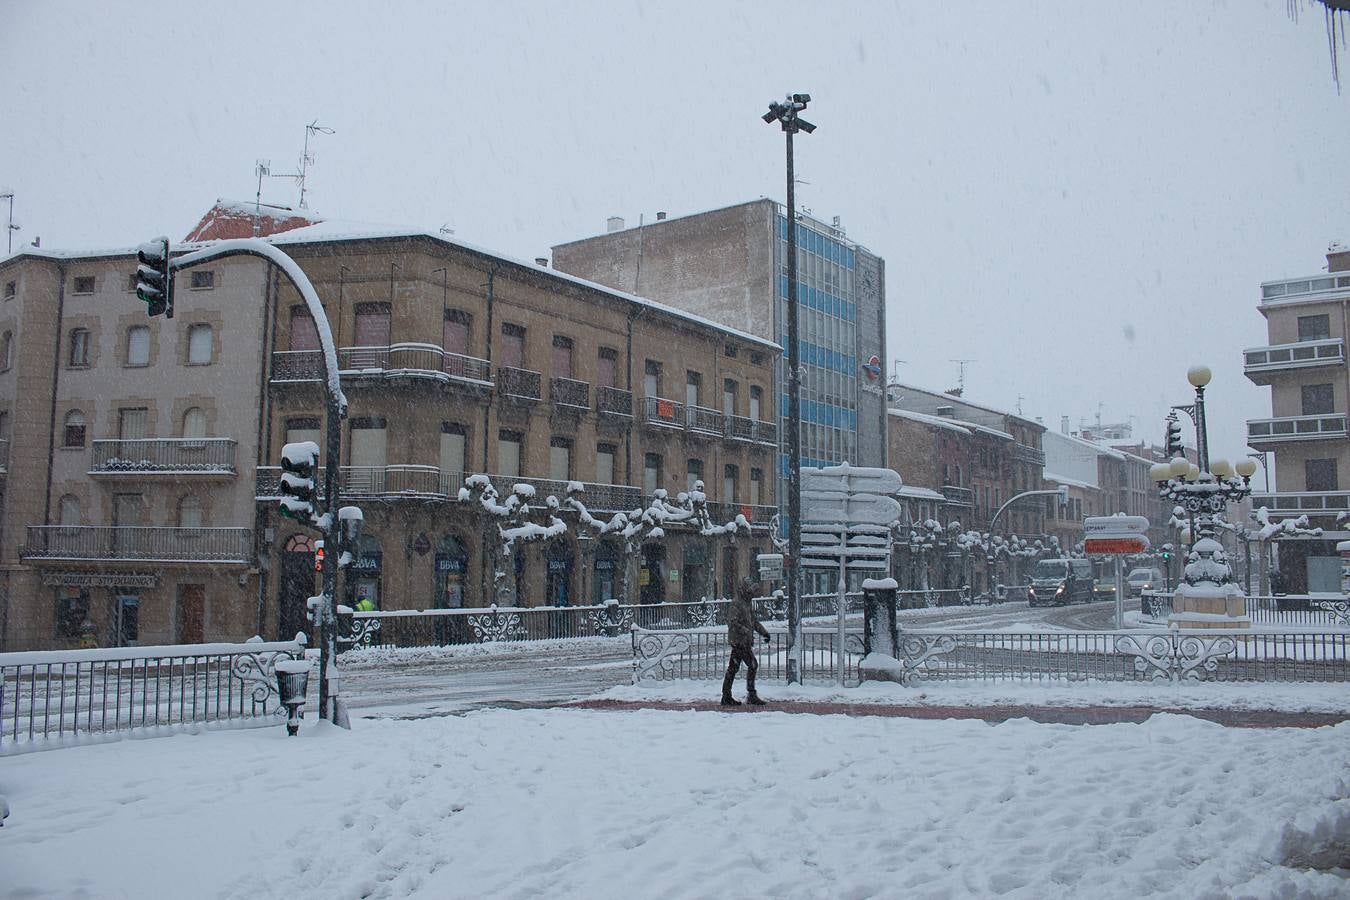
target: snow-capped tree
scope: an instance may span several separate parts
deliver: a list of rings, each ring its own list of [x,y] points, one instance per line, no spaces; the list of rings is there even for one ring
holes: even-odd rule
[[[496,527],[496,540],[490,543],[492,559],[495,603],[501,606],[513,605],[517,601],[514,580],[508,571],[518,545],[560,537],[568,532],[566,523],[557,516],[560,506],[558,499],[551,495],[545,498],[544,511],[545,525],[532,520],[531,501],[536,495],[535,487],[525,483],[515,484],[511,495],[502,501],[487,475],[477,474],[467,478],[458,495],[459,501],[479,507]]]

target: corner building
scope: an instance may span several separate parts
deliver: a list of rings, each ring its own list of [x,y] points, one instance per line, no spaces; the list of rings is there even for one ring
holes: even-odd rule
[[[367,597],[384,611],[490,604],[496,522],[456,499],[466,474],[487,473],[503,495],[519,482],[534,485],[540,506],[578,480],[597,519],[645,506],[658,486],[674,496],[702,480],[716,522],[746,516],[752,534],[709,540],[677,527],[642,548],[635,601],[692,600],[725,592],[768,548],[778,427],[755,399],[773,395],[777,344],[675,309],[435,235],[396,231],[340,236],[326,223],[271,237],[313,281],[330,320],[349,406],[339,463],[342,501],[362,506],[366,522],[360,552],[341,582],[344,603]],[[317,592],[314,533],[276,514],[281,447],[299,439],[324,444],[322,367],[315,325],[295,287],[270,264],[245,257],[214,262],[179,276],[175,319],[150,319],[132,291],[135,253],[64,254],[27,250],[0,262],[0,363],[0,449],[7,450],[0,558],[5,590],[0,645],[5,649],[276,638],[304,630],[304,599]],[[578,605],[617,596],[623,561],[616,541],[581,538],[571,526],[562,538],[525,545],[511,564],[518,605]]]

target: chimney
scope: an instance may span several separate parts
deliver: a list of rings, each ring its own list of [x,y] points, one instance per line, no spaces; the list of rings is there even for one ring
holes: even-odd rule
[[[542,267],[548,267],[548,257],[536,257],[534,262],[538,265]]]
[[[607,219],[607,232],[611,233],[623,230],[625,226],[625,222],[623,218],[619,216],[612,216]]]
[[[31,245],[36,248],[40,248],[41,244],[40,243],[40,236],[36,236]]]
[[[1069,416],[1061,416],[1061,423],[1060,427],[1061,433],[1067,435],[1070,433],[1069,424]]]
[[[656,214],[656,221],[664,221],[668,214],[664,211],[658,211]]]

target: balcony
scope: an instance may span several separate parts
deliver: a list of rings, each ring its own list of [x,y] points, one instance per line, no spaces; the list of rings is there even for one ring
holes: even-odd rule
[[[20,549],[20,557],[25,560],[153,562],[157,563],[248,564],[252,557],[252,533],[248,528],[187,527],[76,526],[27,526],[27,545]]]
[[[643,421],[650,425],[663,428],[683,429],[686,424],[684,404],[677,401],[654,397],[643,397]]]
[[[1014,461],[1032,464],[1038,467],[1044,467],[1045,461],[1045,455],[1043,451],[1032,446],[1017,442],[1012,446],[1012,457]]]
[[[1248,444],[1254,447],[1297,441],[1336,439],[1344,439],[1347,435],[1345,414],[1338,415],[1285,417],[1256,420],[1248,420]]]
[[[358,382],[371,380],[420,379],[479,387],[491,387],[489,363],[485,360],[448,352],[435,344],[417,343],[402,343],[383,347],[360,347],[338,348],[338,365],[343,380]],[[322,382],[324,376],[323,353],[317,350],[301,351],[279,351],[272,354],[272,371],[270,381],[274,384]]]
[[[579,498],[591,512],[628,512],[640,508],[643,504],[642,492],[639,488],[621,485],[590,483],[582,483],[584,494]],[[501,498],[511,495],[515,484],[527,484],[535,488],[535,496],[530,505],[543,507],[547,496],[554,496],[561,502],[567,495],[568,481],[517,476],[489,475],[493,485]]]
[[[690,432],[710,437],[722,437],[724,432],[723,413],[715,409],[685,405],[687,427]]]
[[[633,415],[632,392],[605,386],[596,386],[596,411],[601,414],[631,419]]]
[[[590,407],[589,393],[590,385],[586,382],[566,378],[552,377],[550,381],[550,401],[556,407],[560,407],[578,411],[588,411]]]
[[[1261,285],[1262,294],[1261,301],[1262,306],[1310,300],[1332,299],[1339,295],[1350,293],[1350,273],[1321,274],[1304,278],[1267,282]]]
[[[973,507],[974,503],[974,497],[973,490],[966,488],[949,485],[945,485],[941,487],[941,492],[949,505],[969,507]]]
[[[744,515],[752,527],[768,527],[771,519],[778,514],[778,508],[774,506],[743,504],[720,502],[708,502],[708,508],[709,514],[715,525],[721,525],[734,520],[737,515]]]
[[[497,372],[498,378],[497,382],[500,393],[504,396],[511,399],[534,402],[542,399],[542,375],[537,372],[506,366],[499,366]]]
[[[445,472],[434,466],[407,464],[380,466],[342,466],[338,473],[341,496],[345,499],[454,499],[463,483],[463,474],[458,472]],[[277,500],[280,496],[280,467],[257,467],[256,474],[255,500],[264,501]],[[317,494],[322,497],[325,474],[324,467],[319,467],[316,477],[318,488]]]
[[[1297,516],[1306,514],[1311,517],[1322,516],[1332,516],[1350,509],[1350,491],[1330,491],[1326,492],[1288,492],[1252,493],[1251,504],[1253,508],[1266,507],[1273,517],[1280,518]]]
[[[169,439],[94,440],[91,466],[87,473],[93,476],[112,476],[116,477],[166,475],[172,476],[231,477],[235,475],[236,440],[220,438],[183,438]]]
[[[1277,372],[1331,366],[1341,366],[1345,364],[1344,343],[1341,339],[1326,339],[1252,348],[1244,351],[1244,374],[1257,385],[1270,385]]]
[[[729,441],[766,444],[777,446],[777,428],[776,423],[759,421],[751,418],[738,416],[726,415],[724,419],[725,436]]]

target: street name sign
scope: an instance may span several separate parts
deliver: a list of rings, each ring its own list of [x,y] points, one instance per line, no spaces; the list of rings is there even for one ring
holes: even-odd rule
[[[1084,533],[1088,536],[1106,535],[1145,534],[1150,526],[1147,517],[1139,516],[1116,515],[1110,516],[1088,517],[1084,519]]]
[[[1130,555],[1144,552],[1149,549],[1150,543],[1147,537],[1143,535],[1104,535],[1087,537],[1084,543],[1084,552],[1089,555]]]

